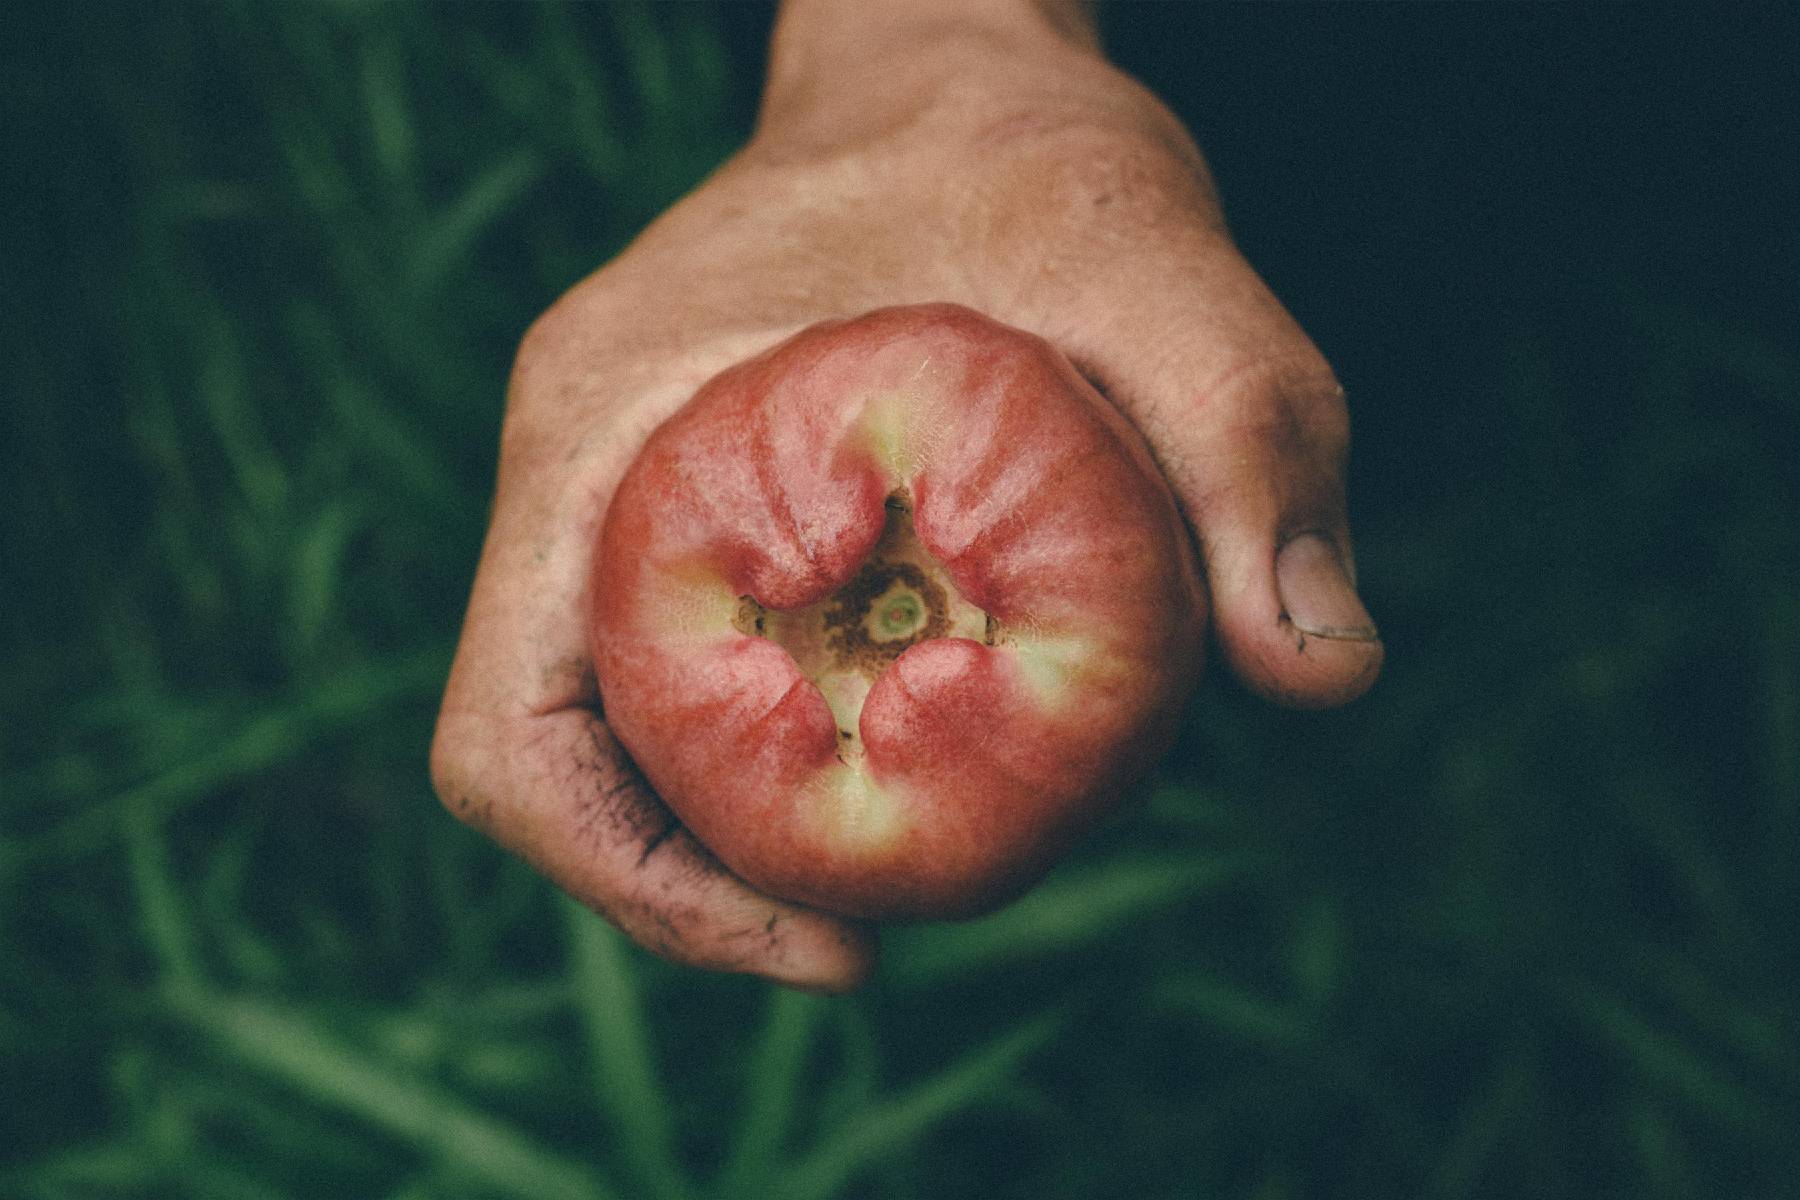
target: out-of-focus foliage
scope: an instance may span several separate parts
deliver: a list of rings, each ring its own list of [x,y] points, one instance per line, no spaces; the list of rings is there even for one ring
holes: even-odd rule
[[[1278,713],[1213,676],[1152,796],[1016,907],[974,924],[895,932],[877,985],[853,1000],[812,999],[656,963],[437,809],[423,771],[425,743],[480,538],[510,348],[530,318],[720,160],[747,133],[769,14],[751,7],[309,5],[25,6],[10,11],[0,84],[6,172],[0,631],[0,1196],[789,1198],[1471,1196],[1793,1197],[1800,1174],[1800,950],[1800,360],[1794,318],[1797,88],[1780,17],[1677,28],[1687,17],[1479,11],[1109,8],[1116,50],[1196,125],[1244,243],[1340,367],[1356,402],[1359,565],[1390,645],[1390,672],[1370,699],[1338,715]]]

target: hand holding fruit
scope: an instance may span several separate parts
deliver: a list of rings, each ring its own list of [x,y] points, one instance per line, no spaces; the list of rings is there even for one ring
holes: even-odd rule
[[[1153,579],[1165,598],[1186,595],[1191,611],[1163,633],[1178,674],[1196,661],[1177,628],[1198,629],[1207,616],[1201,594],[1178,583],[1196,538],[1222,656],[1249,686],[1284,702],[1315,705],[1347,701],[1372,683],[1382,652],[1351,584],[1341,471],[1347,432],[1342,396],[1321,358],[1228,242],[1200,158],[1175,120],[1145,91],[1104,64],[1079,26],[1042,21],[1034,5],[921,3],[886,10],[793,4],[778,27],[761,127],[748,148],[648,229],[621,257],[571,291],[533,327],[519,353],[508,401],[493,517],[433,747],[433,778],[451,811],[492,834],[646,945],[678,960],[830,990],[853,986],[869,971],[874,943],[867,928],[755,889],[719,863],[649,788],[611,729],[614,697],[601,698],[589,623],[610,584],[593,585],[594,550],[628,469],[656,430],[714,378],[813,325],[897,305],[952,302],[1044,340],[1106,397],[1097,417],[1056,416],[1052,431],[1084,419],[1136,427],[1149,449],[1121,452],[1165,477],[1185,528],[1174,525]],[[1011,829],[988,843],[1020,849],[922,883],[896,910],[945,911],[991,902],[1034,870],[1081,821],[1064,795],[1049,802],[1055,836]],[[912,646],[921,668],[946,655],[995,663],[984,617],[1008,628],[974,573],[955,570],[950,517],[914,494],[914,534],[983,621],[965,608],[940,614],[968,636]],[[907,535],[885,505],[896,489],[852,472],[844,557]],[[713,850],[756,871],[771,852],[730,848],[715,831]],[[1181,682],[1156,676],[1144,713],[1183,691]],[[875,734],[867,704],[854,729],[872,766]],[[897,816],[874,802],[872,844]],[[1089,754],[1093,782],[1105,792],[1112,766]],[[855,577],[822,591],[785,594],[808,608]],[[824,902],[820,893],[769,876],[768,885]],[[891,615],[897,637],[910,633],[904,597]],[[1065,723],[1060,754],[1088,755]],[[867,895],[842,907],[882,913]],[[938,619],[926,588],[912,595]],[[778,612],[779,588],[757,602]]]

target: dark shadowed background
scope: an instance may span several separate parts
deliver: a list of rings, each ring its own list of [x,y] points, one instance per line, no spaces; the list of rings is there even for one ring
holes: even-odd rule
[[[1107,6],[1109,47],[1186,118],[1210,158],[1240,242],[1340,370],[1355,418],[1352,499],[1364,592],[1389,641],[1388,674],[1366,701],[1335,715],[1277,712],[1213,673],[1153,794],[1016,907],[979,923],[898,932],[872,989],[830,1002],[669,967],[644,956],[438,810],[423,770],[428,734],[482,532],[509,356],[528,320],[718,162],[749,130],[771,11],[763,6],[12,5],[0,41],[5,346],[0,362],[0,1195],[30,1197],[755,1198],[1800,1197],[1800,396],[1800,21],[1772,7]]]

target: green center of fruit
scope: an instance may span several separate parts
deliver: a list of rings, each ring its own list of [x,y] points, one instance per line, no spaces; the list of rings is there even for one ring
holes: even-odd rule
[[[934,579],[918,562],[876,557],[865,564],[852,581],[825,602],[821,630],[838,664],[872,669],[874,674],[910,646],[931,637],[943,636],[949,628],[951,589],[947,579]]]
[[[896,579],[874,604],[865,623],[871,637],[878,642],[888,642],[898,639],[911,639],[926,623],[928,616],[926,605],[918,591],[901,579]]]
[[[798,611],[764,610],[747,596],[742,602],[735,626],[742,632],[771,639],[785,647],[808,679],[818,686],[837,720],[844,749],[858,751],[857,728],[863,701],[878,675],[909,647],[936,637],[962,637],[991,643],[994,639],[993,623],[985,612],[961,597],[942,565],[929,552],[914,532],[909,497],[899,492],[887,501],[887,524],[880,542],[853,578],[826,599]]]

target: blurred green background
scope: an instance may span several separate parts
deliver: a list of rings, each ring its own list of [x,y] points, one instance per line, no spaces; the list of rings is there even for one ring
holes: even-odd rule
[[[424,752],[483,526],[508,359],[527,321],[720,160],[748,132],[771,12],[761,6],[13,4],[0,43],[5,229],[0,779],[0,1197],[788,1198],[1800,1197],[1800,346],[1799,24],[1778,7],[1125,7],[1102,12],[1114,57],[1171,101],[1208,151],[1242,244],[1339,368],[1357,423],[1352,492],[1364,589],[1389,641],[1389,672],[1365,702],[1329,715],[1274,711],[1213,673],[1147,806],[1116,820],[1030,898],[984,922],[897,932],[874,987],[830,1002],[668,967],[633,949],[436,807]]]

